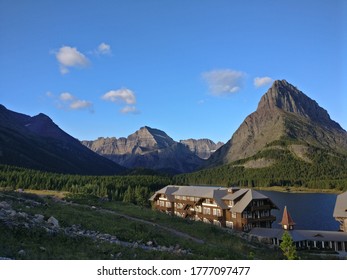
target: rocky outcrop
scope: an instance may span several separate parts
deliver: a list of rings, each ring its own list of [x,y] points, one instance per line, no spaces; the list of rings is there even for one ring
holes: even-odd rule
[[[145,126],[140,129],[126,138],[99,138],[94,141],[82,141],[82,144],[99,154],[110,159],[123,166],[130,168],[146,168],[163,171],[171,173],[182,173],[194,171],[202,164],[203,160],[197,156],[184,144],[176,142],[163,131]]]
[[[199,157],[203,159],[208,159],[215,151],[221,147],[224,143],[220,142],[216,143],[209,139],[197,139],[199,140],[193,139],[189,139],[185,140],[180,140],[180,144],[181,143],[185,145],[194,153]]]
[[[298,144],[303,145],[310,145],[325,149],[330,149],[343,154],[347,154],[347,135],[346,131],[342,129],[340,125],[331,119],[327,111],[320,107],[317,102],[311,99],[295,87],[284,80],[280,81],[275,81],[270,89],[264,95],[259,102],[257,110],[248,116],[236,131],[230,140],[210,157],[206,166],[214,166],[231,162],[253,156],[275,141],[284,139],[293,141]],[[306,155],[301,155],[301,157],[306,157]]]
[[[14,228],[21,228],[26,231],[41,229],[45,231],[48,234],[54,236],[61,233],[69,238],[88,238],[96,242],[105,242],[125,247],[150,251],[155,251],[166,252],[180,256],[181,255],[185,255],[192,254],[190,249],[184,249],[179,244],[167,246],[161,245],[154,241],[150,240],[146,242],[139,240],[130,242],[121,240],[115,236],[107,233],[103,233],[95,230],[85,229],[80,225],[73,225],[64,227],[60,226],[58,219],[52,216],[47,219],[42,214],[34,214],[34,215],[14,209],[11,204],[6,201],[0,201],[0,222],[10,230]],[[21,199],[21,202],[31,208],[42,204],[37,202],[33,205],[31,200]],[[17,255],[21,258],[25,257],[26,251],[22,249],[17,252]],[[10,259],[3,256],[0,256],[0,260]],[[42,246],[38,248],[42,251],[47,249]],[[121,258],[121,254],[113,257],[117,258]]]

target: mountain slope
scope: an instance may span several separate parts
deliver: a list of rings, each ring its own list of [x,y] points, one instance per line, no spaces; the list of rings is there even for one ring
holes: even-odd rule
[[[41,114],[33,117],[11,111],[0,105],[0,164],[5,164],[55,172],[97,175],[116,174],[124,171],[124,168],[100,156],[86,148],[76,139],[66,133],[57,126],[48,116]]]
[[[255,155],[264,149],[269,149],[270,145],[276,148],[277,143],[281,141],[286,143],[286,149],[296,151],[300,150],[297,145],[301,146],[305,150],[309,152],[308,146],[312,146],[327,150],[332,150],[343,155],[347,155],[347,135],[346,131],[342,129],[340,125],[331,119],[327,111],[320,107],[317,102],[311,99],[295,87],[284,80],[280,81],[275,81],[272,86],[261,99],[255,112],[249,115],[240,126],[229,141],[216,152],[212,155],[207,164],[209,166],[215,166],[232,162],[251,157]]]
[[[176,142],[163,131],[145,126],[140,129],[126,138],[99,138],[94,141],[82,141],[82,144],[94,151],[110,159],[123,166],[131,168],[146,168],[165,171],[172,173],[176,173],[191,172],[197,169],[202,164],[203,160],[190,151],[186,145]]]

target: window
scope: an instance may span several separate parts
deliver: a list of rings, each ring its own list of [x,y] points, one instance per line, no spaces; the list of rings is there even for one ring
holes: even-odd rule
[[[221,210],[216,208],[213,208],[213,215],[216,216],[221,216]]]
[[[195,206],[195,211],[199,212],[200,214],[202,211],[202,207],[200,206]]]
[[[211,214],[211,209],[209,208],[203,208],[203,213],[209,215]]]
[[[167,208],[171,208],[171,202],[166,202],[166,206]]]
[[[226,223],[226,227],[229,228],[233,229],[233,222],[227,221]]]
[[[232,218],[236,218],[237,216],[236,212],[232,212]]]

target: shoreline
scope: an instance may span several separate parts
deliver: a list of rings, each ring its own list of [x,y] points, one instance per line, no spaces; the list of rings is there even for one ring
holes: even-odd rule
[[[253,188],[256,190],[271,191],[283,192],[288,193],[313,193],[332,194],[339,194],[344,192],[336,189],[323,189],[315,188],[295,187],[288,187],[278,186],[274,186],[272,187],[257,187]]]

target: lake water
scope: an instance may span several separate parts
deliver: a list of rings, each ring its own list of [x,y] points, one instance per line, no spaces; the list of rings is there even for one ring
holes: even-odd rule
[[[333,213],[337,195],[333,194],[307,193],[292,193],[269,191],[259,191],[270,198],[279,208],[281,210],[272,210],[271,212],[277,219],[272,225],[273,228],[280,228],[279,222],[280,224],[282,218],[284,206],[286,206],[292,218],[296,224],[295,229],[316,230],[322,230],[337,231],[339,228],[339,224],[333,217]]]

